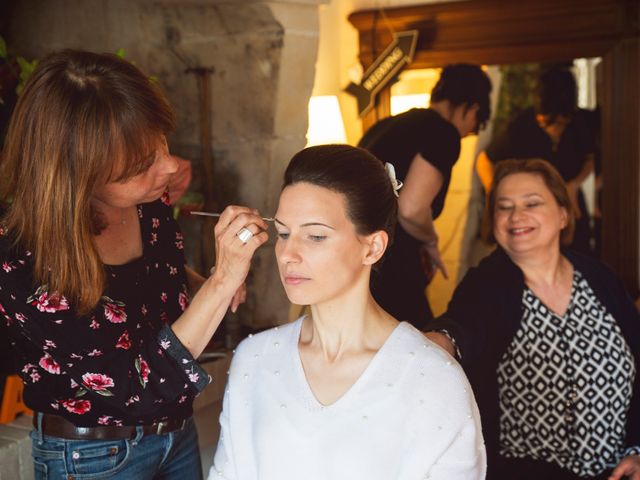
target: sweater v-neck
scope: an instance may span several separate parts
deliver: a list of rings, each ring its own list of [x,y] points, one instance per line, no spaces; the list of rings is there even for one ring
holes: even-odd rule
[[[365,388],[369,379],[376,376],[376,372],[379,368],[380,362],[384,362],[385,352],[390,350],[393,342],[403,329],[406,322],[399,322],[377,352],[373,356],[363,371],[346,391],[332,403],[326,405],[319,401],[312,389],[306,376],[300,355],[299,348],[299,342],[304,316],[297,320],[289,339],[294,371],[294,381],[299,384],[299,388],[304,402],[311,410],[335,411],[347,407],[358,394],[358,392]]]

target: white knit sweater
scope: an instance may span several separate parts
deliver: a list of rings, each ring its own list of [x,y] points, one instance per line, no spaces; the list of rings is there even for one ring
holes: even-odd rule
[[[317,401],[307,383],[298,350],[302,318],[293,323],[260,333],[241,342],[233,359],[221,416],[221,436],[208,479],[325,480],[335,479],[356,480],[415,480],[420,479],[469,480],[484,479],[486,470],[486,458],[479,416],[471,389],[461,368],[451,357],[407,323],[400,323],[352,387],[332,405],[324,406]]]

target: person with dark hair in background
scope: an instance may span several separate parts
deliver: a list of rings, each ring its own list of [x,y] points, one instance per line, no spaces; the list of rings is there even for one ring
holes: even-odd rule
[[[492,188],[489,193],[485,229],[488,239],[497,242],[498,247],[475,268],[470,269],[456,289],[445,313],[429,325],[430,330],[446,330],[456,343],[447,345],[445,337],[438,342],[452,354],[456,348],[478,401],[488,458],[487,480],[622,480],[640,480],[640,378],[637,367],[640,356],[640,317],[621,281],[608,267],[591,257],[565,248],[574,227],[572,201],[561,175],[546,161],[541,159],[505,160],[497,164]]]
[[[570,245],[572,249],[585,253],[592,253],[590,220],[581,186],[590,173],[594,170],[594,162],[596,147],[596,139],[589,125],[586,111],[577,108],[577,88],[573,73],[567,67],[553,67],[542,73],[536,87],[534,107],[527,109],[511,120],[504,131],[498,133],[486,150],[479,155],[476,168],[486,192],[490,190],[495,165],[499,162],[508,159],[541,158],[551,163],[559,172],[567,184],[576,219],[574,235]]]
[[[34,412],[34,429],[31,433],[35,479],[58,478],[197,479],[202,477],[196,428],[192,418],[193,400],[211,380],[196,360],[211,338],[230,305],[233,311],[243,300],[243,285],[254,251],[267,240],[266,225],[256,211],[245,207],[227,207],[215,228],[217,268],[207,280],[185,266],[183,237],[173,217],[166,189],[179,165],[169,153],[166,137],[174,128],[174,116],[158,85],[130,63],[113,55],[67,50],[44,57],[30,77],[18,101],[10,123],[2,159],[3,197],[13,200],[0,222],[0,310],[21,368],[25,402]]]
[[[432,223],[441,213],[451,177],[451,171],[460,154],[461,138],[479,131],[490,118],[490,80],[479,66],[465,64],[446,65],[431,93],[430,108],[417,108],[382,120],[369,129],[360,141],[359,146],[366,149],[382,160],[395,165],[397,177],[405,183],[399,195],[398,223],[393,246],[372,280],[372,291],[377,302],[396,318],[408,321],[420,329],[433,317],[424,290],[438,268],[447,278],[447,272],[438,248],[438,236]]]
[[[281,280],[289,299],[295,304],[310,305],[310,313],[289,324],[254,335],[240,343],[232,362],[220,420],[221,434],[209,479],[348,480],[410,480],[428,478],[435,480],[484,480],[485,455],[475,401],[459,364],[409,324],[395,319],[374,302],[369,285],[371,269],[380,261],[392,239],[397,212],[396,185],[379,160],[364,150],[346,145],[323,145],[305,149],[294,156],[286,170],[275,222],[278,237],[275,249]]]

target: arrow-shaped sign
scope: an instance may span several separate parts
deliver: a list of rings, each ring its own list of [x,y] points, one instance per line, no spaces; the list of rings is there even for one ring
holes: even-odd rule
[[[403,67],[412,61],[417,41],[418,33],[417,29],[403,32],[394,33],[394,39],[390,44],[366,71],[360,84],[351,83],[346,87],[345,91],[355,96],[357,100],[359,113],[362,118],[372,107],[377,93],[388,84]]]

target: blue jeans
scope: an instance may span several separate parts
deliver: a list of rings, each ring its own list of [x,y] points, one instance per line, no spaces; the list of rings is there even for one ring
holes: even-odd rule
[[[141,480],[202,480],[202,475],[197,433],[193,420],[190,419],[183,430],[159,435],[144,435],[140,426],[137,430],[137,434],[133,439],[111,440],[70,440],[43,435],[36,428],[31,432],[32,450],[35,472],[35,480],[83,480],[114,479]]]

